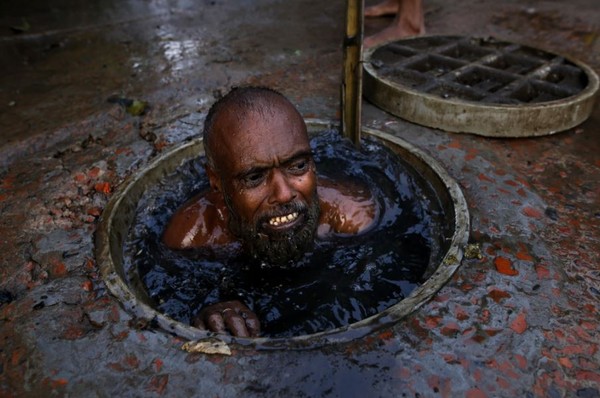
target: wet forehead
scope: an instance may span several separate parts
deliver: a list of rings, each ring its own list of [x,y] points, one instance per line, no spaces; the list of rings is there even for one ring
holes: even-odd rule
[[[290,159],[300,153],[306,153],[310,148],[305,125],[302,119],[293,108],[285,106],[276,106],[272,112],[261,112],[251,111],[241,115],[230,111],[220,125],[218,151],[219,163],[226,162],[229,170],[233,174],[257,167],[271,167]]]

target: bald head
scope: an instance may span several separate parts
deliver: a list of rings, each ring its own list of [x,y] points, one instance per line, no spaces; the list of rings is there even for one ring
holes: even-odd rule
[[[243,126],[250,119],[262,119],[266,121],[283,117],[290,119],[292,123],[302,124],[302,129],[306,130],[303,119],[290,101],[277,91],[263,87],[236,87],[214,104],[209,111],[204,124],[203,137],[207,160],[210,167],[215,168],[216,164],[217,147],[229,139],[234,139],[234,135],[243,135]],[[263,145],[270,145],[267,141]]]
[[[319,219],[320,205],[317,194],[317,179],[309,141],[304,120],[292,104],[280,94],[270,89],[252,87],[235,89],[212,106],[206,119],[204,132],[205,148],[208,161],[206,169],[212,193],[221,196],[227,209],[229,230],[243,242],[252,255],[270,262],[281,262],[300,256],[312,245]]]

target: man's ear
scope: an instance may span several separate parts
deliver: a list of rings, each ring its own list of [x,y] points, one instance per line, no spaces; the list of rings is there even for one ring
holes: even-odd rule
[[[205,165],[205,170],[209,179],[210,186],[212,190],[217,192],[221,192],[221,180],[218,176],[214,169],[208,164]]]

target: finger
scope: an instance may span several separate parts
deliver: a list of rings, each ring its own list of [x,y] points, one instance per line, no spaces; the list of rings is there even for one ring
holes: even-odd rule
[[[250,317],[246,318],[246,326],[248,329],[248,333],[250,333],[250,337],[258,337],[260,334],[260,323],[256,315],[252,314],[252,317]]]
[[[249,311],[244,311],[240,313],[244,319],[249,333],[251,337],[258,337],[260,334],[260,322],[257,316],[253,312]]]
[[[250,335],[247,329],[245,320],[238,314],[233,310],[223,311],[223,317],[225,324],[234,336],[243,337],[249,337]]]
[[[212,313],[206,317],[206,324],[208,327],[208,329],[214,332],[219,333],[225,333],[225,324],[222,316],[218,313]]]

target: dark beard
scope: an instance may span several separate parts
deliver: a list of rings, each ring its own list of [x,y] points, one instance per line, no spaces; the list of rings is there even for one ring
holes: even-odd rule
[[[261,225],[273,215],[263,215],[260,219],[245,223],[233,209],[228,195],[224,194],[225,202],[229,211],[229,230],[242,241],[246,253],[264,265],[276,265],[281,267],[287,263],[300,259],[306,252],[311,250],[313,246],[319,219],[320,211],[319,200],[315,189],[310,207],[299,201],[286,204],[277,209],[278,214],[285,214],[293,212],[297,212],[305,217],[304,223],[289,231],[275,235],[261,230]]]

